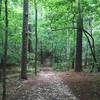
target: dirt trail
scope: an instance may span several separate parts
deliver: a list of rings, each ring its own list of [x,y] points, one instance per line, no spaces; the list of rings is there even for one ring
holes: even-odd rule
[[[67,85],[64,85],[59,76],[54,72],[53,72],[51,68],[46,68],[48,67],[44,68],[43,68],[41,72],[40,72],[38,76],[35,80],[29,81],[21,88],[19,88],[21,89],[17,91],[16,96],[11,100],[78,100],[72,93]]]

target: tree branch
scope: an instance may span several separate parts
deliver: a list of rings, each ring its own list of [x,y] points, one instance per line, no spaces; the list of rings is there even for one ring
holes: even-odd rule
[[[78,29],[75,27],[65,27],[65,28],[53,29],[50,31],[56,31],[69,29]]]
[[[91,38],[92,39],[93,51],[95,54],[95,49],[94,40],[93,36],[87,31],[84,29],[83,30],[84,32],[88,34]]]
[[[95,63],[96,62],[97,63],[96,56],[95,56],[95,53],[93,49],[96,49],[93,47],[93,49],[92,49],[92,46],[88,36],[84,30],[84,33],[87,38],[91,51]],[[93,38],[93,37],[92,38]],[[94,39],[93,39],[94,40]]]

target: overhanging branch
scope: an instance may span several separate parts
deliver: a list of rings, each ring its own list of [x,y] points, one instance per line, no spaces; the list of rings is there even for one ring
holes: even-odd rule
[[[95,45],[93,36],[87,31],[84,29],[82,30],[85,32],[91,37],[92,41],[92,45],[94,54],[95,54]]]
[[[97,60],[96,60],[96,56],[95,56],[95,46],[94,46],[94,38],[92,37],[92,35],[87,32],[86,30],[83,29],[85,35],[87,39],[90,47],[92,55],[94,60],[94,62],[97,62]],[[93,48],[91,44],[90,40],[88,36],[89,35],[92,38]],[[88,35],[87,34],[88,34]]]
[[[75,27],[65,27],[65,28],[53,29],[50,31],[57,31],[70,29],[78,29]]]

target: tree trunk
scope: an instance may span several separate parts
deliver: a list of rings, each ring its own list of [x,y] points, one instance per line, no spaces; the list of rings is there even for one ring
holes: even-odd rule
[[[0,0],[0,15],[1,17],[1,13],[2,5],[2,0]]]
[[[86,44],[86,50],[85,57],[85,61],[84,66],[87,67],[88,63],[88,51],[89,47],[88,49],[88,44]]]
[[[35,45],[35,75],[37,75],[37,46],[38,42],[37,31],[37,5],[36,0],[34,0],[35,12],[35,40],[36,38]]]
[[[6,73],[7,61],[7,57],[8,43],[8,0],[5,0],[5,37],[4,50],[3,63],[3,91],[2,100],[6,100]]]
[[[76,48],[75,50],[76,42],[76,31],[74,29],[73,34],[74,32],[73,39],[74,44],[73,51],[72,55],[73,53],[72,57],[73,55],[72,60],[72,69],[76,68],[75,67],[75,52]],[[73,26],[74,27],[75,27],[74,22],[74,18],[73,20],[73,24],[72,22]]]
[[[41,63],[43,66],[43,50],[42,41],[41,44]]]
[[[75,60],[74,57],[75,59],[74,55],[75,51],[73,47],[72,49],[71,57],[72,59],[72,69],[74,69],[75,61]]]
[[[22,39],[22,53],[21,66],[21,79],[27,79],[27,57],[28,43],[28,0],[24,0],[23,9],[23,26]]]
[[[82,12],[81,14],[82,10],[81,12],[80,0],[78,0],[78,13],[77,26],[77,33],[76,46],[76,60],[75,71],[78,72],[82,71],[82,35],[83,27],[83,23]]]
[[[2,63],[2,58],[1,58],[0,71],[0,80],[2,76],[2,72],[1,69],[2,65],[3,61]],[[0,0],[0,19],[1,17],[1,12],[2,4],[2,0]],[[3,46],[3,39],[1,40],[2,42],[2,48]],[[2,33],[2,35],[3,35],[3,34]]]
[[[29,30],[30,34],[29,32],[28,44],[28,49],[29,53],[32,53],[33,51],[31,38],[32,34],[30,33],[32,32],[31,28],[31,24],[27,25],[29,26]]]

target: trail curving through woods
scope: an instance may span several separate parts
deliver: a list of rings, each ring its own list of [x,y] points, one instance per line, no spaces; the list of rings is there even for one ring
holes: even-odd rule
[[[12,99],[15,100],[78,100],[71,91],[67,85],[64,85],[62,81],[61,81],[62,79],[51,69],[53,68],[48,67],[44,67],[46,68],[43,68],[36,78],[33,80],[29,81],[21,88],[16,92],[16,96]]]

